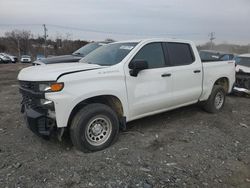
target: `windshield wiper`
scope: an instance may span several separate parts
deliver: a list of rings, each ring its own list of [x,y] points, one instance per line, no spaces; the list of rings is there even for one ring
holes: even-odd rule
[[[74,52],[73,55],[80,55],[82,54],[78,52]]]

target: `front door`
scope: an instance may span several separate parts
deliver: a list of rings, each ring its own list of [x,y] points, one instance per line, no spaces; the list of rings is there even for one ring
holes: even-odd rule
[[[142,60],[147,61],[149,67],[145,70],[140,71],[137,77],[130,76],[128,72],[126,78],[129,106],[130,115],[131,119],[139,118],[141,116],[167,108],[170,103],[172,92],[172,78],[170,69],[167,66],[163,50],[163,44],[159,42],[155,42],[144,45],[134,57],[132,61],[138,60]]]

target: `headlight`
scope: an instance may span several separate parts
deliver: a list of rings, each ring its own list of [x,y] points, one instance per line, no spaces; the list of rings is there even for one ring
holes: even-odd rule
[[[52,88],[50,88],[50,84],[39,84],[39,91],[48,91]]]
[[[62,90],[64,86],[64,83],[59,83],[55,82],[57,83],[45,83],[39,84],[39,91],[46,92],[57,92]]]
[[[40,99],[41,106],[42,105],[49,105],[53,104],[53,101],[52,101],[45,99]]]
[[[52,101],[45,99],[40,99],[40,105],[44,107],[49,109],[54,110],[54,105],[53,101]]]

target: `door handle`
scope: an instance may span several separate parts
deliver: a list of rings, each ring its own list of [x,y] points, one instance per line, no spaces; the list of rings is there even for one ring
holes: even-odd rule
[[[169,73],[165,73],[160,76],[162,77],[170,77],[172,75]]]
[[[192,72],[196,73],[200,73],[202,71],[200,70],[195,70]]]

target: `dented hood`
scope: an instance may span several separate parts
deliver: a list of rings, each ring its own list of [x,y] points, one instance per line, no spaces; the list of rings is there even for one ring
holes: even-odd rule
[[[237,65],[236,68],[236,72],[240,72],[249,73],[250,75],[250,67],[239,65]]]
[[[103,66],[98,65],[94,64],[78,63],[60,63],[62,64],[57,64],[46,66],[33,66],[25,68],[20,71],[18,75],[18,80],[27,81],[54,81],[63,74],[74,72],[82,71],[86,71],[101,68],[103,68]]]

